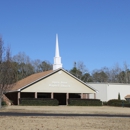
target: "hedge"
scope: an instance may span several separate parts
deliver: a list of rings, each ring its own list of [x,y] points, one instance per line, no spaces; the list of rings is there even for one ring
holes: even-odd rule
[[[109,100],[107,103],[108,106],[120,106],[125,107],[123,106],[127,107],[130,107],[130,103],[128,101],[124,100],[112,99],[113,100]]]
[[[6,106],[7,105],[5,101],[2,101],[1,104],[2,106]]]
[[[103,106],[107,106],[107,102],[102,102],[103,104]]]
[[[20,105],[33,106],[57,106],[59,103],[57,99],[53,99],[47,98],[48,99],[39,98],[41,99],[29,98],[21,98],[20,100],[19,98],[20,104]]]
[[[68,105],[73,106],[102,106],[102,101],[101,101],[98,99],[68,99]]]

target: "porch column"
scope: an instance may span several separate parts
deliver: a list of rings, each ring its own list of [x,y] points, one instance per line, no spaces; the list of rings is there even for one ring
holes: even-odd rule
[[[94,93],[94,99],[96,99],[96,93]]]
[[[17,104],[19,105],[20,103],[19,102],[20,96],[20,92],[18,92]]]
[[[66,105],[68,105],[69,93],[66,93]]]
[[[51,95],[51,99],[54,99],[54,93],[52,91]]]
[[[83,99],[83,93],[81,93],[81,99]]]
[[[35,92],[35,98],[37,98],[37,92]]]
[[[89,99],[89,94],[87,94],[87,99]]]
[[[87,99],[87,94],[85,92],[83,95],[83,99]]]

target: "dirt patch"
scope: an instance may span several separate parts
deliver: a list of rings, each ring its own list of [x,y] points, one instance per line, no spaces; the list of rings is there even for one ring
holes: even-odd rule
[[[48,117],[42,116],[44,117],[35,117],[31,116],[25,117],[4,116],[0,116],[0,130],[47,130],[87,130],[85,129],[94,130],[128,130],[129,128],[129,126],[130,118],[106,117],[77,117],[54,117],[52,116]],[[0,110],[0,112],[9,112],[13,111],[18,112],[23,112],[48,113],[65,113],[90,114],[119,114],[130,115],[130,108],[114,107],[79,107],[61,106],[55,107],[41,106],[10,106]]]
[[[94,130],[127,130],[129,129],[129,125],[130,119],[128,118],[110,118],[90,117],[0,117],[0,124],[3,124],[1,125],[0,126],[0,130],[37,130],[87,130],[85,129]]]

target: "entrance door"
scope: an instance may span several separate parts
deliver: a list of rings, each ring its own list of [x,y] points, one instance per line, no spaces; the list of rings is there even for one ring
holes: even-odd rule
[[[66,93],[54,93],[54,99],[57,99],[59,101],[59,105],[66,105]]]

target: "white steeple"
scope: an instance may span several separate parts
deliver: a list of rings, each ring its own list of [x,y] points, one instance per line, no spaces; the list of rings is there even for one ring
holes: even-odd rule
[[[62,68],[61,58],[59,52],[58,38],[58,35],[56,33],[56,44],[55,55],[54,59],[53,70],[55,70],[61,68]]]

